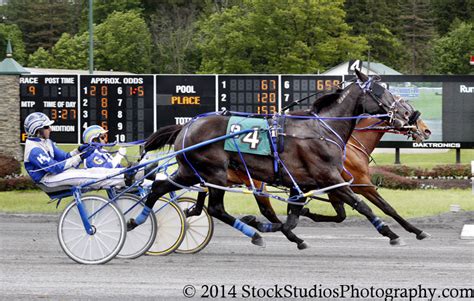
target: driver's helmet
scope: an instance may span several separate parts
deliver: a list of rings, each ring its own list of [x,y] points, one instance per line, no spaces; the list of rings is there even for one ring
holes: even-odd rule
[[[99,137],[99,136],[108,132],[108,131],[102,128],[101,126],[97,125],[94,125],[90,126],[84,131],[83,136],[83,143],[87,143],[88,144],[92,143],[94,139]]]
[[[30,114],[25,118],[24,125],[25,130],[28,135],[28,136],[33,137],[36,135],[38,130],[44,127],[52,125],[55,122],[48,118],[48,116],[41,112],[35,112]]]

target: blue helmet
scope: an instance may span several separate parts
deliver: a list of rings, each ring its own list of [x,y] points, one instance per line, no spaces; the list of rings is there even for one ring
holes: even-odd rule
[[[28,135],[28,136],[32,137],[36,135],[38,130],[46,126],[50,126],[55,122],[48,118],[48,116],[41,112],[35,112],[30,114],[25,118],[24,125],[25,130]]]
[[[102,134],[107,133],[107,130],[103,129],[101,126],[95,125],[91,125],[93,126],[90,126],[84,131],[83,136],[83,143],[92,143],[94,139],[99,137]]]

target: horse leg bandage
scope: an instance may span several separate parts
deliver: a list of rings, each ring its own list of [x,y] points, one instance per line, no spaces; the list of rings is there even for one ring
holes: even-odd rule
[[[144,223],[150,214],[152,210],[152,209],[146,206],[145,205],[142,211],[135,220],[136,224],[140,225],[140,224]]]
[[[233,227],[245,234],[245,235],[249,237],[253,237],[256,232],[256,231],[246,224],[242,222],[238,219],[236,219],[233,225]]]
[[[380,231],[380,230],[385,224],[380,218],[376,217],[371,221],[371,222],[378,231]]]

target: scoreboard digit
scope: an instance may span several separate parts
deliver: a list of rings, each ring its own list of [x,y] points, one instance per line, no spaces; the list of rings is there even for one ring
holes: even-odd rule
[[[208,112],[214,112],[216,105],[215,97],[216,77],[212,75],[156,75],[157,111],[157,127],[161,127],[166,125],[179,124],[184,124],[197,115]]]
[[[273,114],[278,112],[279,108],[278,98],[279,84],[278,76],[274,75],[218,75],[218,110],[226,109],[232,111],[262,114]]]
[[[153,110],[153,104],[154,100],[153,95],[153,76],[99,76],[87,75],[80,78],[80,97],[81,138],[83,132],[88,126],[95,125],[99,125],[108,131],[108,142],[129,142],[144,139],[154,132],[153,121],[154,117]]]
[[[77,126],[78,118],[78,110],[77,87],[78,77],[75,75],[29,75],[20,77],[20,105],[21,133],[20,140],[23,144],[27,137],[23,126],[25,118],[31,113],[36,112],[42,112],[55,122],[51,127],[53,129],[52,138],[55,142],[71,144],[77,144],[77,138],[78,130]]]
[[[342,76],[332,76],[310,75],[282,75],[281,79],[282,81],[282,105],[283,107],[294,101],[302,99],[317,92],[328,91],[328,92],[336,88],[343,81]],[[292,107],[291,110],[307,109],[312,102],[314,102],[319,95],[315,95],[298,105]]]

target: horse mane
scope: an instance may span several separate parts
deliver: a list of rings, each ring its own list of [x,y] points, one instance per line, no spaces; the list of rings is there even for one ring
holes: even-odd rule
[[[289,113],[290,115],[303,116],[308,116],[313,114],[311,113],[318,113],[324,108],[330,105],[339,98],[343,90],[341,89],[337,89],[337,90],[327,93],[322,96],[317,98],[313,103],[310,110],[296,110]]]

